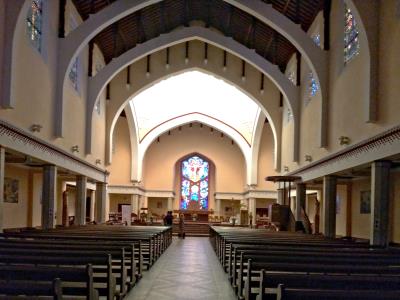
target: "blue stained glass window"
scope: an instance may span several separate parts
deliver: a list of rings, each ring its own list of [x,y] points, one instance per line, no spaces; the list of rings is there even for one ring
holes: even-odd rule
[[[198,156],[192,156],[182,162],[181,167],[181,203],[180,205],[181,209],[188,209],[190,204],[192,201],[197,202],[197,206],[202,210],[208,210],[209,186],[208,180],[209,178],[209,163],[203,159]]]
[[[79,60],[80,59],[76,58],[73,64],[69,73],[69,77],[72,84],[76,91],[78,91],[79,86],[78,83],[78,70]]]
[[[27,19],[27,32],[29,39],[34,47],[39,51],[41,51],[42,29],[42,0],[32,0],[31,5],[28,12]]]
[[[356,20],[351,10],[350,10],[345,3],[345,15],[344,46],[344,64],[348,63],[351,59],[358,55],[360,46],[359,43],[359,32]]]
[[[319,88],[318,84],[314,77],[312,72],[310,72],[309,75],[309,96],[310,98],[316,95],[317,92]]]
[[[320,34],[315,34],[312,38],[315,44],[320,47],[321,45],[321,38]]]

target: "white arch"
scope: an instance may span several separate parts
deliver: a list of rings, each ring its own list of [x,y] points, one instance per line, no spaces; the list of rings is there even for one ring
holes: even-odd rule
[[[72,64],[74,58],[94,36],[109,25],[147,6],[160,2],[162,0],[121,0],[113,3],[92,16],[72,32],[65,38],[60,40],[59,51],[59,60],[58,73],[56,87],[56,111],[57,115],[56,120],[56,136],[62,136],[63,132],[63,91],[69,68]],[[290,20],[275,10],[271,6],[256,0],[223,0],[228,3],[237,7],[247,12],[275,29],[291,41],[298,49],[309,64],[320,84],[323,102],[327,96],[327,60],[323,51],[314,45],[309,37],[299,27]],[[294,116],[295,124],[299,123],[296,116]],[[297,109],[292,109],[293,114],[297,114]],[[320,140],[326,140],[326,136]],[[324,120],[322,126],[325,128]],[[277,67],[273,68],[278,72]]]
[[[194,67],[171,73],[156,79],[144,86],[138,90],[122,103],[118,105],[119,109],[115,112],[114,117],[110,120],[109,124],[106,129],[106,163],[110,164],[112,160],[112,154],[113,134],[116,123],[122,111],[127,105],[127,103],[137,95],[151,86],[171,76],[174,76],[187,71],[192,70],[196,70],[207,73],[211,74],[233,85],[237,88],[242,92],[252,99],[257,102],[253,96],[245,91],[239,86],[227,79],[219,76],[214,73],[208,72],[204,69],[198,67],[192,68]],[[268,112],[268,111],[262,108],[263,113],[268,119],[273,133],[274,141],[274,162],[275,168],[278,172],[280,168],[281,146],[281,132],[276,128],[278,128],[273,121],[278,122],[278,120],[274,120]],[[135,131],[137,136],[136,139],[138,139],[137,128],[135,121],[129,122],[128,118],[128,125],[136,126],[129,130],[133,132]],[[137,174],[132,173],[132,178],[137,177]],[[133,154],[132,157],[136,156],[138,154]],[[133,147],[130,149],[134,149]]]
[[[138,167],[132,178],[137,178],[140,180],[142,176],[143,162],[146,152],[150,146],[159,136],[168,131],[178,127],[193,122],[197,122],[205,124],[218,130],[233,139],[240,149],[245,159],[246,165],[246,181],[251,182],[251,158],[252,150],[244,138],[235,130],[231,127],[215,119],[205,115],[197,113],[192,113],[172,119],[164,123],[150,131],[138,146],[137,165]]]
[[[29,1],[21,0],[16,0],[14,1],[4,1],[3,5],[4,7],[4,17],[3,40],[3,50],[2,57],[0,57],[0,68],[2,75],[2,79],[0,82],[0,103],[2,108],[15,108],[15,100],[12,94],[12,82],[15,72],[13,67],[15,59],[15,35],[19,23],[21,25],[22,20],[25,25],[26,15],[30,6]]]
[[[320,147],[327,147],[328,117],[328,101],[329,89],[328,66],[329,62],[327,52],[324,51],[314,43],[310,37],[303,31],[299,25],[291,21],[276,10],[272,8],[271,4],[267,5],[261,1],[255,0],[223,0],[257,18],[281,34],[291,42],[295,46],[307,63],[312,71],[314,76],[319,84],[321,95],[321,100]],[[295,134],[294,147],[300,142],[296,140],[299,136]],[[294,156],[294,161],[298,161],[298,157]],[[296,120],[294,120],[295,124],[296,126]]]
[[[251,160],[251,177],[249,182],[247,183],[250,185],[256,185],[258,182],[258,164],[259,152],[261,144],[262,133],[265,120],[265,115],[260,111],[257,117],[257,121],[255,123],[255,127],[253,135],[252,143]],[[275,160],[275,168],[276,170],[278,166],[276,164],[278,160]],[[276,147],[275,150],[276,152]]]
[[[166,47],[181,43],[185,41],[196,39],[209,43],[226,50],[240,57],[265,74],[271,79],[283,94],[293,112],[294,123],[295,131],[293,157],[295,161],[298,156],[299,142],[298,134],[299,136],[299,87],[293,85],[279,70],[277,66],[273,65],[252,50],[250,50],[232,39],[202,27],[188,27],[163,35],[142,44],[128,51],[119,57],[113,60],[101,70],[95,77],[89,78],[88,87],[88,92],[86,126],[86,152],[91,153],[92,127],[92,117],[96,101],[102,90],[111,79],[119,72],[127,66],[153,52],[157,51]],[[267,108],[258,103],[262,107],[265,114],[268,115]],[[278,142],[276,136],[274,142]]]

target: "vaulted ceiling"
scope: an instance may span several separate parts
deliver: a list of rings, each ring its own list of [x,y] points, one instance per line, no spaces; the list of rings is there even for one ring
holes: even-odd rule
[[[285,37],[247,13],[221,0],[165,0],[158,3],[151,5],[124,18],[106,28],[94,38],[94,42],[99,45],[107,63],[113,58],[118,56],[137,45],[181,26],[188,26],[191,21],[203,21],[206,26],[215,28],[249,48],[254,49],[257,53],[284,70],[288,61],[296,49]],[[278,11],[283,14],[294,22],[299,24],[303,30],[307,31],[323,5],[323,0],[259,0],[271,5]],[[90,14],[96,13],[117,0],[73,0],[82,18],[86,20]]]

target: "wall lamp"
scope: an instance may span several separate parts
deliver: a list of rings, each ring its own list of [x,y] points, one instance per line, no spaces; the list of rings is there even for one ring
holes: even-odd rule
[[[77,145],[75,145],[71,147],[71,150],[74,154],[75,152],[79,153],[79,146]]]
[[[339,139],[340,145],[349,145],[350,143],[350,138],[346,136],[340,136]]]
[[[32,124],[30,128],[30,131],[33,132],[40,132],[42,127],[42,125],[38,124]]]
[[[305,161],[307,162],[311,162],[312,160],[312,156],[310,155],[305,155]]]

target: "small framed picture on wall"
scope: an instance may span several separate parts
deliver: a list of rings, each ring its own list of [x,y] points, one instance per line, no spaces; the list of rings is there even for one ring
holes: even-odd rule
[[[7,203],[18,203],[19,185],[19,184],[18,180],[6,177],[4,179],[4,202]]]

